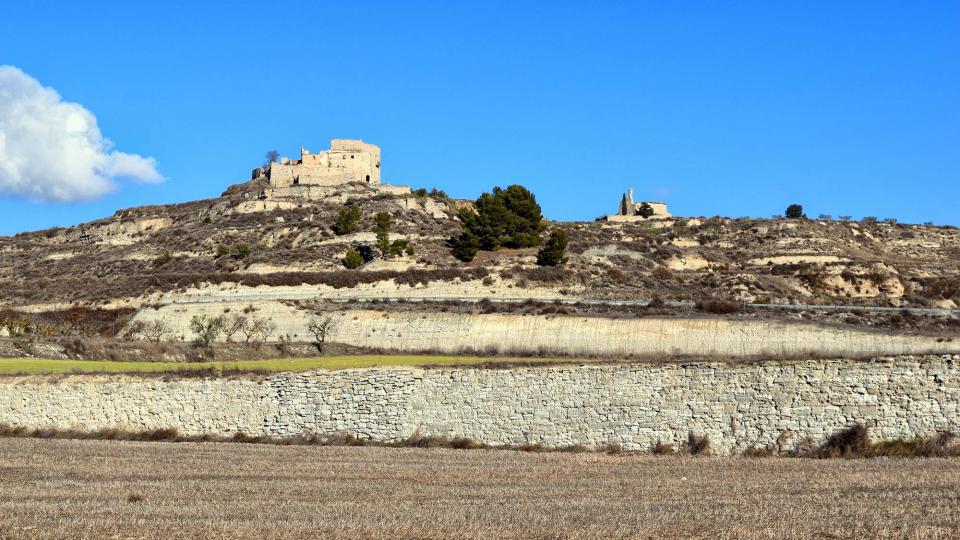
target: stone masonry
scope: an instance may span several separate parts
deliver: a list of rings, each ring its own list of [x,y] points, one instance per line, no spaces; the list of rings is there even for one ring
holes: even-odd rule
[[[332,186],[355,182],[372,185],[379,184],[381,179],[380,147],[359,140],[333,139],[329,150],[314,154],[302,148],[300,160],[291,160],[285,157],[278,162],[271,162],[267,174],[272,188],[279,188],[298,186]]]
[[[960,355],[882,358],[871,361],[818,360],[737,365],[712,363],[592,365],[504,369],[440,369],[386,368],[278,374],[264,377],[170,380],[121,376],[70,376],[53,381],[39,377],[10,378],[0,381],[0,423],[25,426],[94,429],[113,427],[132,429],[175,428],[184,434],[235,434],[286,436],[304,433],[352,433],[364,439],[396,442],[418,432],[423,435],[465,436],[489,445],[541,444],[548,447],[618,443],[628,450],[647,450],[659,441],[680,445],[690,433],[708,436],[718,454],[736,453],[752,447],[775,447],[787,451],[806,439],[816,442],[853,423],[865,423],[876,438],[907,438],[945,431],[960,431]]]

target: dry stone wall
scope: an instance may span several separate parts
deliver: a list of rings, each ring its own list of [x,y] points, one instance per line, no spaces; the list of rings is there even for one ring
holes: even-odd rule
[[[960,356],[939,356],[885,358],[866,362],[844,361],[805,361],[734,365],[708,363],[670,364],[579,365],[514,369],[440,369],[384,368],[280,374],[257,378],[161,380],[123,376],[72,376],[54,381],[34,377],[6,379],[0,382],[0,423],[36,427],[95,429],[115,427],[130,429],[176,428],[183,433],[228,435],[239,431],[256,435],[288,436],[304,433],[352,433],[364,439],[396,442],[418,432],[423,435],[465,436],[490,445],[541,444],[548,447],[619,444],[630,450],[646,450],[661,441],[679,446],[690,433],[709,436],[718,454],[736,453],[752,447],[776,447],[787,451],[806,439],[817,442],[841,428],[858,422],[870,426],[876,438],[906,438],[944,431],[960,432]]]

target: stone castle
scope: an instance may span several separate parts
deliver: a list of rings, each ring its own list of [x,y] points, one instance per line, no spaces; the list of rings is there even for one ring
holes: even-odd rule
[[[648,219],[664,219],[672,217],[667,208],[666,203],[651,201],[634,202],[633,197],[633,192],[632,188],[628,188],[627,192],[623,194],[617,214],[600,218],[609,221],[631,222],[636,221],[642,221]],[[645,217],[642,209],[646,204],[653,213]]]
[[[271,162],[266,172],[271,187],[278,188],[297,186],[333,186],[355,182],[371,185],[380,184],[381,151],[379,147],[359,140],[343,139],[333,139],[331,143],[330,149],[314,154],[302,147],[299,161],[284,157],[277,162]]]

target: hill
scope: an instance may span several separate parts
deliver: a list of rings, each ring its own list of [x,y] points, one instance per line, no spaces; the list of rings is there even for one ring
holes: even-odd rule
[[[955,228],[885,222],[793,219],[663,218],[635,221],[549,222],[546,230],[564,229],[570,238],[565,265],[537,267],[536,248],[483,250],[468,264],[453,257],[448,240],[461,232],[460,211],[473,203],[451,199],[442,192],[356,182],[327,186],[290,186],[273,191],[263,170],[257,169],[251,181],[231,186],[217,199],[125,209],[99,221],[0,238],[0,304],[7,320],[33,320],[35,333],[49,337],[89,336],[116,337],[129,332],[131,320],[146,322],[161,317],[171,325],[169,339],[190,341],[189,319],[198,312],[215,316],[235,308],[275,319],[284,339],[308,341],[307,318],[344,310],[342,303],[364,301],[346,308],[421,313],[426,320],[448,311],[479,316],[495,312],[539,317],[582,316],[616,319],[643,317],[761,319],[922,332],[941,340],[954,338],[960,325],[955,309],[960,305],[960,232]],[[404,240],[410,248],[386,257],[377,248],[375,215],[391,215],[390,240]],[[360,211],[352,231],[337,230],[338,215],[347,207]],[[391,349],[396,344],[356,335],[354,345]],[[350,249],[363,255],[362,266],[346,269],[343,258]],[[4,323],[6,336],[18,334],[17,327]]]

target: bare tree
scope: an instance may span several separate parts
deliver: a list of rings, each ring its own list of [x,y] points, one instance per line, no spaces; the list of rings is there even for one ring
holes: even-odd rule
[[[232,336],[243,330],[247,327],[248,323],[246,316],[239,314],[230,314],[222,316],[222,325],[221,330],[227,342],[232,341]]]
[[[123,339],[130,341],[131,340],[135,340],[138,336],[143,335],[146,325],[143,321],[137,320],[133,320],[128,326],[122,335]]]
[[[249,344],[252,342],[262,342],[267,340],[277,331],[277,326],[272,320],[263,318],[254,317],[253,319],[247,321],[245,325],[239,330],[245,339],[245,343]]]
[[[244,343],[249,344],[260,332],[260,325],[261,327],[260,319],[255,318],[252,320],[248,321],[246,325],[242,328],[241,328],[240,332],[244,337]]]
[[[329,317],[312,317],[308,323],[307,328],[315,337],[315,345],[320,353],[323,353],[325,342],[326,339],[337,326],[335,321]]]
[[[257,334],[260,339],[260,341],[265,342],[277,331],[277,325],[271,319],[258,319],[254,324],[258,324],[258,330]]]
[[[205,348],[209,348],[212,343],[222,331],[222,318],[218,317],[212,318],[204,314],[199,314],[192,317],[190,323],[190,327],[196,336],[194,343],[199,346]]]
[[[276,150],[271,150],[265,153],[265,167],[269,167],[271,163],[276,162],[279,156],[279,152]]]
[[[158,319],[145,323],[140,331],[143,336],[150,341],[157,343],[161,342],[165,335],[169,334],[172,330],[169,324],[164,319]]]

